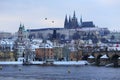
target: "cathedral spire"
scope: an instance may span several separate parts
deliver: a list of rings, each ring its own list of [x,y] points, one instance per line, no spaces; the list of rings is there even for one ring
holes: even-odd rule
[[[22,25],[20,21],[19,31],[22,30]]]
[[[20,23],[20,27],[22,27],[21,21]]]
[[[80,27],[82,27],[82,16],[81,14],[80,23]]]
[[[72,25],[71,27],[72,22],[70,14],[69,17],[69,29],[71,29]]]
[[[24,23],[22,27],[23,29],[24,31],[25,29]]]
[[[66,14],[64,24],[64,28],[68,28],[68,21],[67,16]]]
[[[74,10],[73,17],[74,18],[76,18],[76,15]]]
[[[71,16],[69,14],[69,22],[71,22]]]
[[[65,22],[68,22],[67,15],[67,13],[65,17]]]

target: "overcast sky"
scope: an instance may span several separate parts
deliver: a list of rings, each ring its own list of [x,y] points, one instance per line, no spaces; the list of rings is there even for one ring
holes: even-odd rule
[[[0,31],[9,32],[14,32],[18,31],[18,30],[20,23],[24,24],[26,29],[30,28],[35,29],[37,29],[49,27],[63,27],[64,23],[64,20],[66,13],[69,17],[69,15],[73,16],[73,14],[74,10],[75,10],[78,21],[80,18],[82,14],[83,20],[84,21],[93,21],[96,26],[101,27],[105,27],[111,30],[114,30],[119,31],[120,29],[120,0],[0,0]],[[44,19],[47,18],[47,20]],[[54,21],[54,23],[51,22]]]

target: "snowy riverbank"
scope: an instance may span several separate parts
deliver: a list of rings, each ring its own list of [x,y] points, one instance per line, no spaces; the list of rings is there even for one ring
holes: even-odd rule
[[[57,61],[52,64],[57,65],[85,65],[89,63],[86,61]]]
[[[22,66],[23,62],[15,61],[0,61],[0,65],[20,65],[21,64]]]
[[[85,65],[89,63],[86,61],[55,61],[54,60],[53,65]],[[14,61],[2,61],[1,60],[0,65],[22,65],[23,63],[24,62]],[[31,61],[31,65],[41,65],[45,63],[42,61]]]

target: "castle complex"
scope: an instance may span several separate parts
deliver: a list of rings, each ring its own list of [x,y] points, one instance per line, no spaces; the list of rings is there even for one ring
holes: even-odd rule
[[[105,40],[100,39],[101,38],[103,37],[101,36],[107,36],[105,35],[109,34],[109,30],[106,28],[99,28],[94,25],[93,21],[83,21],[81,16],[80,21],[78,20],[76,16],[75,12],[74,10],[73,17],[69,16],[69,19],[67,15],[65,16],[64,27],[65,28],[50,28],[36,29],[32,29],[28,30],[29,32],[29,38],[32,39],[36,38],[39,39],[37,38],[43,39],[43,38],[45,39],[52,40],[53,31],[56,30],[56,33],[57,37],[56,37],[58,40],[64,42],[62,41],[70,40],[68,41],[80,39],[83,40],[91,40],[94,42],[92,43],[97,43],[98,41],[98,39],[103,41],[106,42]]]
[[[37,61],[71,61],[88,60],[88,61],[96,63],[98,65],[105,65],[113,62],[114,66],[120,66],[120,43],[119,36],[118,36],[120,33],[113,33],[111,34],[109,30],[106,28],[99,28],[94,25],[92,21],[83,21],[81,16],[80,21],[78,21],[74,10],[73,16],[68,18],[66,14],[66,17],[65,15],[64,28],[54,28],[34,29],[30,29],[26,31],[24,25],[20,24],[17,34],[17,39],[13,40],[14,43],[10,43],[12,42],[8,40],[10,39],[4,39],[4,35],[2,38],[0,42],[0,52],[1,50],[0,57],[2,61],[2,59],[7,60],[12,60],[21,61],[26,64],[27,64],[27,62],[36,60]],[[11,53],[9,52],[13,51],[13,53]],[[9,55],[10,54],[12,55],[12,57]]]
[[[68,20],[67,16],[68,15],[66,15],[64,23],[64,28],[67,29],[72,29],[85,28],[95,27],[95,26],[92,21],[83,22],[82,17],[80,18],[80,22],[78,21],[76,15],[74,10],[74,13],[72,19],[70,15]]]

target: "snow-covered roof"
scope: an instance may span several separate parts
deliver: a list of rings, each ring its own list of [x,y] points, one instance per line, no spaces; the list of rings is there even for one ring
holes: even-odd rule
[[[52,48],[54,47],[50,44],[45,44],[45,48]]]
[[[47,43],[51,45],[53,45],[53,43],[49,40],[47,40]]]
[[[47,43],[43,44],[45,43],[41,44],[31,44],[31,49],[34,50],[38,48],[53,48],[53,45]]]
[[[119,60],[120,58],[120,57],[118,58]]]
[[[23,49],[25,49],[25,46],[18,46],[18,48]]]
[[[39,48],[39,46],[37,45],[31,45],[31,49]]]
[[[72,51],[76,51],[75,47],[72,46],[68,48],[70,49],[68,50]]]
[[[100,28],[94,27],[92,28],[83,28],[80,30],[85,31],[95,31],[100,30]]]
[[[44,41],[41,39],[33,39],[32,42],[42,43]]]
[[[108,58],[106,54],[101,57],[102,58]]]
[[[95,57],[91,55],[87,58],[95,58]]]
[[[0,45],[13,45],[14,42],[13,41],[8,39],[3,39],[5,40],[0,40]]]
[[[108,47],[109,52],[111,50],[120,50],[120,47],[116,47],[115,46],[111,47]]]
[[[6,42],[2,40],[3,41],[0,41],[1,46],[2,45],[7,43]]]

